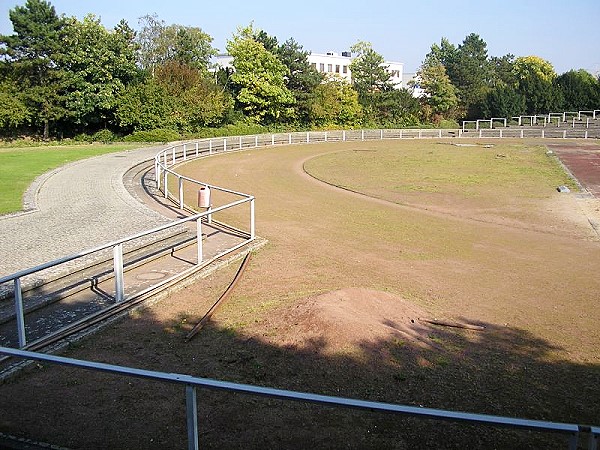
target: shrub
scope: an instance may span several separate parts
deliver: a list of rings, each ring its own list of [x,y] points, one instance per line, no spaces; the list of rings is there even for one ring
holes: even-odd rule
[[[125,137],[123,141],[130,142],[162,142],[164,143],[178,140],[182,137],[180,135],[177,131],[170,129],[155,129],[153,130],[141,131],[137,131]]]
[[[104,130],[100,130],[91,136],[91,140],[94,142],[108,143],[112,142],[116,140],[116,138],[115,134],[111,131],[107,129],[102,129]]]

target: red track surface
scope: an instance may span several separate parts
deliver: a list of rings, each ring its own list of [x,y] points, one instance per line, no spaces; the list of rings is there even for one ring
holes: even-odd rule
[[[552,150],[582,185],[596,198],[600,198],[600,145],[596,144],[564,143],[566,144],[549,144],[548,148]]]

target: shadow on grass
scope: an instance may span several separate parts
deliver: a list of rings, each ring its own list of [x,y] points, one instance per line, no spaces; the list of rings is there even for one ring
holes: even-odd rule
[[[193,340],[185,344],[183,338],[189,326],[184,315],[165,325],[146,311],[136,318],[111,326],[67,352],[66,356],[237,382],[369,400],[534,419],[600,425],[600,414],[597,401],[600,397],[600,367],[556,360],[554,347],[526,331],[484,323],[485,332],[430,326],[416,346],[413,340],[398,338],[361,343],[358,348],[325,354],[326,338],[317,338],[297,347],[282,347],[211,323]],[[182,387],[67,368],[35,365],[0,387],[0,431],[72,448],[167,449],[186,448],[185,397]],[[369,448],[373,449],[436,448],[567,448],[567,438],[561,435],[528,432],[419,419],[365,411],[347,410],[204,390],[197,391],[201,448]]]

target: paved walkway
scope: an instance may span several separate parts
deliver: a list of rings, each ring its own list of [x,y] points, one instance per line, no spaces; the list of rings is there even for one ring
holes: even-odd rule
[[[26,195],[26,207],[34,207],[31,211],[0,217],[0,277],[93,247],[167,223],[171,220],[142,204],[128,193],[123,180],[125,173],[134,166],[153,157],[162,147],[151,147],[100,156],[72,163],[41,176],[33,184]]]

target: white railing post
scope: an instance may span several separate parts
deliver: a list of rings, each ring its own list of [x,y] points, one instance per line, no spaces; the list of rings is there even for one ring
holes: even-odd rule
[[[342,140],[345,141],[346,141],[346,130],[343,130],[342,136]]]
[[[541,131],[541,138],[544,138],[545,136],[545,131],[543,128]]]
[[[520,137],[523,138],[524,138],[524,131],[522,128],[520,131]]]
[[[250,202],[250,229],[251,239],[255,239],[255,200],[253,197]]]
[[[227,140],[225,137],[223,140],[223,150],[224,152],[227,151]]]
[[[384,133],[382,128],[380,131],[380,140],[383,140],[383,135]]]
[[[288,140],[289,144],[292,144],[292,134],[290,133],[288,133]]]
[[[274,146],[275,144],[275,138],[274,134],[272,134],[271,139],[271,145]]]
[[[161,184],[161,180],[160,165],[159,161],[155,159],[155,175],[156,189],[159,190],[160,190]]]
[[[257,149],[258,145],[258,135],[255,135],[255,140],[254,138],[255,142],[255,146]]]
[[[113,261],[114,265],[115,287],[115,299],[116,303],[122,302],[124,299],[124,290],[123,267],[123,249],[122,244],[118,244],[113,247]]]
[[[163,184],[164,188],[164,198],[167,199],[168,197],[168,174],[167,170],[164,170],[164,180]]]
[[[196,222],[197,224],[197,264],[199,265],[202,263],[203,259],[203,253],[202,232],[202,218],[198,218]]]
[[[441,138],[442,138],[442,131],[443,130],[439,129],[438,137]]]
[[[212,150],[212,145],[213,141],[211,138],[209,141],[209,155],[211,155],[213,151]]]
[[[328,142],[328,133],[329,132],[325,131],[325,135],[324,136],[325,142]]]
[[[364,140],[364,130],[361,130],[361,140],[365,141]]]
[[[306,135],[306,142],[307,144],[310,143],[310,132],[307,132]]]
[[[19,348],[24,348],[26,345],[26,336],[24,318],[24,311],[22,297],[22,291],[21,282],[20,278],[14,278],[14,289],[15,311],[17,326]]]
[[[199,144],[197,141],[195,144],[195,156],[197,157],[199,153]]]
[[[180,176],[178,176],[178,184],[179,202],[179,206],[182,211],[184,208],[184,197],[183,182],[183,178]]]
[[[239,139],[239,150],[243,149],[242,148],[242,136],[240,136]]]
[[[188,450],[199,450],[198,435],[197,401],[196,390],[195,386],[187,384],[186,387],[186,419],[187,423],[188,445]]]

